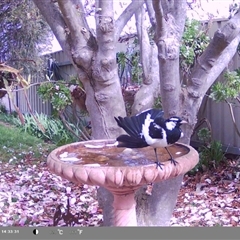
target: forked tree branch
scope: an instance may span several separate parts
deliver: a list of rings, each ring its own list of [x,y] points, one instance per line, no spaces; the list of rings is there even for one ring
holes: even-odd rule
[[[86,45],[86,43],[88,39],[83,37],[83,33],[86,33],[84,32],[89,31],[89,27],[87,23],[85,14],[83,6],[81,2],[80,1],[72,0],[58,0],[58,4],[61,11],[64,19],[66,23],[68,29],[66,29],[66,34],[67,34],[71,36],[71,40],[73,43],[73,45],[76,49],[79,45],[80,46]],[[81,30],[84,30],[82,34]],[[75,4],[78,3],[77,5]]]
[[[122,13],[118,18],[115,23],[116,28],[115,29],[115,39],[118,40],[121,33],[124,27],[131,18],[136,11],[143,5],[144,1],[145,0],[133,0],[128,6]]]
[[[111,1],[99,0],[99,5],[98,5],[100,10],[99,14],[96,15],[96,38],[98,39],[99,51],[102,53],[106,54],[106,50],[108,50],[113,49],[114,43],[115,45],[114,36],[114,16],[113,5],[113,1]]]
[[[143,69],[143,80],[144,84],[150,84],[152,80],[153,79],[149,79],[150,61],[151,55],[150,51],[151,45],[150,47],[150,42],[147,30],[147,28],[144,17],[145,17],[145,12],[142,6],[141,8],[139,8],[135,14],[136,21],[136,25],[138,37],[140,44],[140,49],[141,55],[140,53],[142,67]]]
[[[155,14],[152,3],[152,0],[145,0],[145,5],[146,3],[147,10],[151,24],[154,30],[155,30],[156,26],[156,19]]]
[[[223,27],[215,32],[214,36],[210,43],[204,52],[199,58],[192,72],[191,76],[188,82],[187,89],[190,97],[198,98],[203,96],[216,79],[221,73],[233,57],[236,52],[240,39],[240,13],[238,13]]]
[[[198,59],[187,84],[187,87],[182,89],[183,91],[183,98],[184,100],[182,108],[182,116],[190,123],[185,130],[185,135],[184,142],[189,143],[191,134],[195,124],[197,120],[196,116],[202,102],[202,100],[207,91],[221,73],[227,66],[235,54],[240,40],[240,13],[238,13],[225,25],[220,29],[215,32],[214,36],[209,45]],[[231,111],[230,105],[228,105]]]
[[[184,26],[184,21],[177,21],[176,16],[180,16],[179,12],[186,1],[184,0],[179,1],[175,0],[170,1],[164,0],[153,0],[152,2],[155,13],[156,22],[155,41],[158,47],[159,71],[160,79],[160,83],[161,97],[163,108],[165,112],[165,117],[173,116],[174,115],[178,115],[180,111],[180,100],[179,98],[181,90],[179,71],[179,56],[180,42],[182,37]],[[186,9],[180,13],[185,20],[185,15]],[[176,6],[177,4],[182,6]]]
[[[50,0],[33,0],[35,4],[38,8],[45,19],[49,25],[54,34],[62,48],[65,52],[69,54],[70,52],[70,46],[67,40],[67,37],[65,29],[66,28],[66,24],[59,10],[55,4]]]
[[[177,22],[179,30],[179,31],[181,34],[184,30],[186,18],[187,1],[183,0],[179,1],[180,0],[175,0],[174,2],[173,0],[173,5],[171,11],[174,15],[175,21]],[[184,14],[184,18],[183,16]]]
[[[152,1],[152,5],[155,13],[155,17],[158,27],[158,28],[160,31],[163,30],[163,15],[164,15],[162,6],[160,1]]]

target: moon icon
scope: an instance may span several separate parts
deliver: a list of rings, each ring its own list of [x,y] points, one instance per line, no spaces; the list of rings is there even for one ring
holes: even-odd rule
[[[35,235],[39,234],[39,230],[38,229],[34,229],[33,231],[34,235]]]

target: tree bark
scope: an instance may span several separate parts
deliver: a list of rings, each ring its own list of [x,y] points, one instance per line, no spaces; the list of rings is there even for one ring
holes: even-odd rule
[[[143,4],[143,0],[131,4],[117,20],[118,26],[116,27],[113,14],[113,1],[99,1],[98,4],[99,11],[95,14],[96,18],[97,36],[94,36],[89,27],[86,20],[85,11],[81,1],[77,0],[57,0],[58,7],[50,0],[34,0],[34,2],[50,26],[54,34],[58,40],[63,50],[67,55],[71,61],[77,72],[80,80],[83,84],[86,92],[86,106],[91,119],[92,131],[92,138],[97,139],[114,138],[122,133],[122,129],[118,127],[113,116],[125,116],[126,114],[120,83],[117,70],[115,45],[116,47],[117,38],[120,34],[124,25],[131,17],[135,10]]]
[[[173,116],[179,114],[180,110],[179,108],[180,106],[179,101],[180,103],[179,95],[181,87],[180,83],[179,70],[179,56],[180,40],[181,40],[184,28],[186,12],[186,1],[165,1],[152,1],[155,12],[156,22],[156,30],[155,39],[158,49],[159,69],[160,83],[161,97],[163,108],[165,112],[165,117]]]
[[[144,1],[145,0],[140,0],[136,1],[132,1],[119,17],[116,21],[116,32],[115,36],[116,40],[118,39],[123,29],[127,23],[136,11],[143,5]]]
[[[188,125],[184,126],[183,129],[185,134],[182,140],[185,143],[189,143],[194,127],[197,122],[197,114],[206,93],[213,83],[226,67],[233,57],[236,52],[240,39],[240,13],[238,13],[224,26],[220,29],[215,32],[214,36],[209,45],[204,52],[199,58],[195,66],[194,67],[186,88],[183,88],[181,95],[182,104],[181,109],[181,115],[188,121]]]
[[[183,11],[182,16],[185,21],[184,14],[184,1],[151,1],[153,2],[147,0],[146,3],[149,13],[150,20],[156,33],[155,39],[158,49],[158,58],[159,66],[158,77],[152,81],[154,81],[158,83],[160,78],[160,84],[161,94],[160,94],[166,117],[170,115],[178,115],[180,104],[179,98],[181,86],[180,87],[179,66],[179,45],[184,27],[184,21],[175,18],[180,18],[180,15],[178,11]],[[177,196],[182,182],[183,176],[181,175],[176,178],[168,180],[160,183],[154,184],[152,194],[150,197],[145,192],[146,188],[142,188],[136,193],[138,224],[140,226],[165,226],[169,225],[173,210],[176,204]],[[150,67],[149,64],[145,72],[149,71]],[[153,14],[153,7],[155,11],[155,17]]]
[[[148,27],[147,25],[145,9],[142,7],[135,13],[137,33],[140,46],[140,53],[141,63],[143,70],[143,83],[141,87],[135,95],[134,98],[134,102],[132,108],[132,115],[136,115],[136,114],[145,110],[153,107],[155,100],[159,95],[160,91],[159,84],[159,65],[157,57],[157,48],[154,42],[149,39],[149,35],[147,31]]]

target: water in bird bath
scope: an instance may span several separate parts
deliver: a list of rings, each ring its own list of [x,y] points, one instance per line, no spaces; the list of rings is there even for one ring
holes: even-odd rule
[[[70,163],[74,165],[83,165],[96,167],[99,166],[111,166],[115,167],[120,166],[134,166],[154,164],[156,160],[154,151],[152,147],[138,148],[139,149],[119,148],[110,144],[93,144],[95,145],[88,144],[83,145],[71,145],[58,152],[57,154],[60,160]],[[186,154],[190,151],[186,146],[175,144],[167,148],[175,159]],[[167,151],[163,148],[158,148],[157,151],[158,157],[161,162],[166,162],[169,158]]]

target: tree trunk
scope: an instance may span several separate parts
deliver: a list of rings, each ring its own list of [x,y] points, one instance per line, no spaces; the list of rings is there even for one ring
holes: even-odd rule
[[[126,114],[120,83],[117,70],[116,57],[116,41],[115,24],[113,14],[113,1],[99,1],[99,6],[100,12],[96,15],[96,20],[97,32],[95,37],[88,25],[84,15],[79,15],[79,12],[85,12],[80,0],[77,5],[73,4],[70,0],[57,0],[59,10],[51,0],[34,0],[35,3],[49,24],[64,51],[69,57],[78,73],[79,79],[83,83],[86,94],[86,106],[91,119],[92,135],[92,139],[100,139],[113,138],[122,133],[122,129],[118,127],[113,116],[125,116]]]
[[[212,40],[207,48],[197,61],[196,65],[194,67],[186,88],[184,88],[181,94],[181,115],[188,121],[188,125],[183,127],[184,133],[184,138],[181,140],[185,143],[189,143],[194,127],[197,122],[197,114],[202,103],[204,97],[206,93],[213,83],[226,67],[231,60],[235,54],[240,40],[240,13],[238,13],[224,26],[216,31]]]
[[[122,130],[117,126],[115,121],[114,116],[122,116],[126,115],[125,108],[119,85],[120,85],[118,76],[116,75],[112,78],[113,82],[107,86],[105,86],[98,82],[94,81],[93,85],[89,84],[89,81],[83,81],[84,87],[87,93],[86,96],[86,106],[90,116],[95,116],[91,119],[92,135],[92,139],[99,139],[114,138],[118,135],[122,133]],[[114,74],[117,74],[116,70]]]
[[[146,194],[146,187],[142,187],[136,194],[136,198],[137,204],[136,208],[137,214],[137,218],[138,226],[167,226],[170,224],[170,220],[175,207],[177,198],[181,185],[179,182],[182,182],[183,175],[179,175],[178,177],[171,179],[166,180],[160,183],[154,184],[151,197]]]
[[[141,48],[143,70],[145,83],[139,91],[138,95],[135,95],[135,101],[141,100],[134,103],[133,108],[134,109],[133,114],[145,109],[148,107],[145,103],[145,99],[156,91],[159,79],[160,79],[162,101],[164,105],[164,109],[167,116],[172,115],[178,115],[180,111],[180,80],[178,75],[179,71],[179,44],[184,27],[185,18],[184,17],[185,8],[183,2],[176,8],[180,11],[183,11],[182,15],[176,14],[178,18],[183,17],[184,21],[179,20],[179,22],[175,21],[172,15],[168,14],[166,19],[161,20],[164,26],[158,24],[156,27],[157,33],[156,43],[158,47],[159,67],[158,75],[156,79],[153,79],[158,66],[153,64],[155,55],[151,55],[151,47],[146,40],[146,31],[144,32],[144,28],[137,32],[143,42]],[[137,203],[136,209],[137,213],[137,221],[139,226],[165,226],[169,225],[173,210],[176,204],[177,196],[182,182],[183,176],[178,176],[177,178],[171,179],[160,183],[154,184],[152,194],[151,196],[145,195],[146,187],[143,187],[137,191],[135,196]],[[106,190],[105,189],[103,194],[99,195],[101,200],[105,200],[106,201],[99,201],[104,204],[100,205],[109,212],[104,216],[104,226],[112,226],[112,202],[113,198],[111,193]],[[152,1],[157,5],[155,8],[161,7],[158,1]],[[152,6],[148,0],[148,9]],[[146,102],[150,105],[152,100]],[[167,2],[165,2],[165,8],[167,8]],[[151,59],[151,63],[146,60]],[[99,192],[102,192],[103,190],[100,188]],[[149,99],[153,99],[151,95]],[[139,21],[139,14],[138,16],[138,23]],[[177,24],[181,23],[178,27]],[[143,99],[144,93],[146,94]],[[154,22],[154,19],[150,19]]]
[[[153,1],[153,6],[155,11],[155,15],[157,22],[156,26],[155,41],[157,45],[158,49],[159,69],[160,83],[161,97],[163,108],[165,113],[165,117],[174,116],[179,115],[180,111],[180,97],[179,99],[181,89],[179,71],[179,57],[180,43],[183,33],[185,23],[186,7],[186,1]]]
[[[147,0],[147,5],[150,15],[150,19],[153,24],[153,28],[155,29],[155,41],[158,47],[159,73],[161,97],[161,99],[166,118],[170,115],[179,115],[179,95],[180,91],[179,66],[179,43],[183,32],[185,19],[184,16],[185,8],[184,1],[176,2],[172,4],[172,2],[168,3],[167,1],[152,1],[155,12],[155,19],[151,10],[152,9],[151,2]],[[165,226],[169,225],[170,221],[176,202],[179,190],[182,182],[183,176],[180,175],[176,178],[165,181],[160,183],[154,184],[152,194],[151,196],[146,196],[144,188],[141,188],[136,195],[137,201],[137,206],[138,224],[141,226]],[[180,16],[178,11],[182,11],[182,15],[184,21],[180,20]],[[163,14],[167,12],[169,14]]]
[[[142,6],[135,15],[138,39],[140,46],[140,50],[141,64],[143,68],[143,84],[135,95],[134,98],[134,102],[132,108],[132,115],[134,115],[145,110],[153,107],[155,100],[159,95],[160,91],[159,84],[159,63],[157,57],[157,48],[154,42],[149,38],[149,34],[147,31],[148,27],[146,23],[146,15],[145,10]]]

